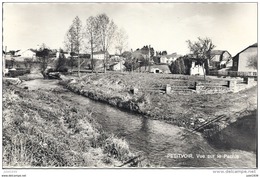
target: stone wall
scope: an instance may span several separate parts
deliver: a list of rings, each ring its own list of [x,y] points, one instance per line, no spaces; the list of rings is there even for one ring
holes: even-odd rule
[[[230,92],[230,88],[227,86],[218,85],[218,84],[197,82],[195,84],[195,89],[197,93],[206,94],[222,93],[226,93]]]

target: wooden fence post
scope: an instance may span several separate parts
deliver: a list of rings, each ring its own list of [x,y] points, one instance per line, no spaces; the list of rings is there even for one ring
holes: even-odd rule
[[[170,84],[166,84],[166,89],[165,87],[166,93],[166,94],[170,94],[171,90],[171,88]]]
[[[230,90],[230,91],[235,92],[237,92],[238,91],[237,86],[237,81],[235,80],[229,80],[228,82],[228,86]]]

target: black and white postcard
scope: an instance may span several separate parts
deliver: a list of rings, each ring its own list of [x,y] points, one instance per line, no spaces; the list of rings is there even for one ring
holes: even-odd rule
[[[223,175],[256,177],[258,166],[257,160],[258,148],[257,88],[258,78],[257,2],[251,3],[234,2],[230,3],[160,2],[81,2],[77,3],[67,2],[3,2],[2,8],[2,176],[32,176],[26,170],[44,171],[44,169],[59,170],[69,169],[66,173],[76,168],[86,173],[90,170],[119,169],[170,169],[172,174],[180,170],[188,170],[192,175],[196,173],[195,169],[210,170],[208,175],[219,176]]]

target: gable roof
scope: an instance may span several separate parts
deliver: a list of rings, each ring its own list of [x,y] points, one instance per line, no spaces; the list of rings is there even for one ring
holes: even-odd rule
[[[145,58],[145,55],[142,54],[140,50],[136,51],[135,50],[132,54],[133,58],[139,58],[137,59]]]
[[[241,53],[250,48],[254,47],[258,47],[258,43],[256,43],[254,44],[249,46],[238,53],[232,58],[235,58],[236,57]]]
[[[221,55],[226,51],[224,50],[212,50],[210,53],[210,55]]]

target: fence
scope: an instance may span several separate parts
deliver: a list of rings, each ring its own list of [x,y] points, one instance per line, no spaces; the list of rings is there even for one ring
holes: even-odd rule
[[[192,85],[189,81],[183,85],[172,85],[168,84],[162,85],[163,84],[158,85],[154,85],[148,88],[137,88],[133,87],[129,90],[132,94],[136,94],[140,91],[149,92],[156,92],[169,94],[172,93],[186,93],[193,92],[206,94],[221,93],[237,92],[251,87],[256,85],[257,81],[252,77],[244,77],[242,82],[238,79],[234,79],[210,82],[200,81],[194,81]]]
[[[248,72],[232,71],[211,71],[210,70],[209,75],[218,76],[224,76],[239,77],[257,77],[257,72]]]
[[[180,92],[184,93],[189,92],[195,92],[195,91],[194,87],[191,87],[187,85],[179,86],[172,86],[169,84],[165,84],[167,85],[153,86],[149,88],[136,88],[134,87],[130,88],[130,92],[133,94],[135,94],[139,92],[139,91],[152,92],[164,93],[169,94],[173,92]]]

